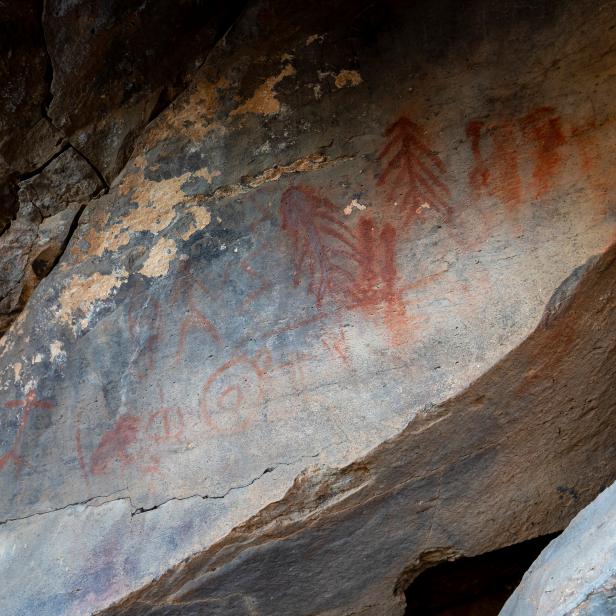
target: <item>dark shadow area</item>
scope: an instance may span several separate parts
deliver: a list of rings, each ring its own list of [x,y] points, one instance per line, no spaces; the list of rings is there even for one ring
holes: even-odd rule
[[[425,571],[417,577],[405,592],[407,604],[406,616],[496,616],[521,580],[524,574],[546,545],[559,534],[555,533],[474,557],[464,558],[440,564]]]

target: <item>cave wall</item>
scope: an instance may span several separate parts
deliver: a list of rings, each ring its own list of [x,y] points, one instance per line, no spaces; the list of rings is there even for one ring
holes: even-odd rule
[[[143,66],[118,49],[115,36],[145,36],[143,28],[114,8],[77,55],[67,40],[94,27],[89,3],[46,7],[42,21],[53,70],[48,116],[67,142],[38,176],[20,179],[19,209],[1,243],[31,210],[37,237],[48,218],[37,217],[32,183],[54,186],[69,220],[39,284],[28,286],[28,303],[0,342],[0,566],[5,613],[212,614],[403,614],[405,586],[430,562],[480,553],[560,529],[616,475],[614,451],[614,185],[616,5],[581,2],[441,2],[311,3],[256,2],[247,7],[194,73],[188,88],[163,110],[181,86],[145,69],[135,95],[120,95],[114,71],[96,70],[96,58],[124,58],[130,67]],[[52,173],[69,155],[84,169],[77,182]],[[83,93],[61,95],[83,74]],[[110,105],[92,108],[97,93]],[[32,269],[31,250],[21,258]],[[211,46],[214,29],[203,26]]]
[[[202,65],[211,49],[244,6],[240,1],[204,3],[190,0],[156,2],[108,1],[25,0],[6,4],[0,17],[0,76],[3,86],[0,96],[0,336],[23,309],[37,283],[48,274],[48,268],[31,267],[42,255],[51,265],[60,258],[84,205],[95,194],[103,194],[129,158],[135,141],[145,126],[185,89],[195,71]],[[47,221],[41,232],[38,225],[53,214],[30,199],[22,199],[23,189],[35,183],[40,198],[54,202],[53,213],[63,216]],[[70,187],[96,174],[96,191],[79,191]],[[56,158],[63,158],[63,173],[55,183],[41,183],[41,179],[58,172]]]
[[[528,570],[519,586],[503,607],[501,616],[508,616],[525,613],[564,614],[568,616],[607,615],[613,613],[616,607],[616,484],[612,484],[576,516],[564,532],[547,546]]]

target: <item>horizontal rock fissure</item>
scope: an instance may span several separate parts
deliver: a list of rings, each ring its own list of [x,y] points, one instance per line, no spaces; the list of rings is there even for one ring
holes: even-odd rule
[[[312,154],[293,161],[285,165],[277,165],[267,169],[253,176],[245,176],[237,183],[222,186],[210,193],[196,195],[197,199],[209,202],[224,199],[247,193],[267,183],[276,181],[284,176],[302,172],[322,170],[328,167],[354,159],[355,155],[343,155],[332,158],[318,154]]]
[[[111,502],[126,500],[130,501],[130,496],[126,496],[110,499],[108,498],[118,493],[128,491],[128,487],[123,489],[114,491],[106,495],[96,496],[91,497],[82,501],[67,504],[61,507],[51,509],[32,513],[21,517],[11,518],[0,521],[0,525],[4,525],[24,520],[35,517],[43,516],[71,508],[85,505],[98,507]],[[109,499],[99,503],[93,504],[94,501],[97,501],[101,499]]]
[[[304,459],[309,459],[318,457],[321,452],[315,454],[307,455],[289,462],[280,462],[268,467],[256,477],[244,484],[230,487],[228,490],[221,494],[211,494],[209,495],[195,494],[179,497],[172,497],[155,505],[147,507],[139,507],[131,511],[131,517],[153,511],[173,501],[180,501],[198,498],[205,500],[214,500],[223,499],[229,494],[234,491],[244,489],[252,485],[267,474],[272,472],[281,466],[290,466]],[[93,496],[85,500],[67,504],[60,507],[54,508],[48,510],[35,512],[24,516],[14,518],[10,518],[0,521],[0,525],[4,525],[9,523],[27,519],[38,516],[46,515],[74,507],[85,505],[98,507],[111,502],[123,500],[127,500],[132,503],[132,499],[130,495],[112,499],[91,505],[95,501],[102,499],[108,499],[112,496],[121,492],[129,492],[129,488],[127,487],[105,495]]]
[[[226,492],[218,495],[208,495],[196,494],[180,497],[173,497],[152,506],[146,507],[141,507],[134,509],[131,513],[131,517],[149,512],[157,509],[173,501],[182,501],[197,498],[205,500],[216,500],[223,499],[234,491],[244,489],[254,484],[267,474],[272,472],[281,466],[290,466],[304,459],[317,458],[321,452],[315,454],[304,456],[290,462],[280,462],[268,467],[256,477],[245,484],[230,487]]]

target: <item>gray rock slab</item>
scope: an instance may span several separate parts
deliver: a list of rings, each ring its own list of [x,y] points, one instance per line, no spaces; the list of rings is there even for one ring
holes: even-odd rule
[[[577,515],[561,535],[552,541],[543,551],[525,575],[519,586],[509,599],[501,612],[502,616],[528,616],[541,614],[546,616],[569,615],[607,616],[614,613],[616,602],[616,484],[613,484]]]

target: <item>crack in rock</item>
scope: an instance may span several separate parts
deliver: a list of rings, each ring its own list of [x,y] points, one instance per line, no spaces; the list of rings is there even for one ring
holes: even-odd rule
[[[316,453],[302,456],[294,460],[286,462],[277,462],[273,466],[269,466],[257,476],[246,483],[231,487],[223,493],[210,495],[194,494],[181,497],[172,497],[151,507],[140,507],[136,508],[131,511],[131,517],[152,511],[160,508],[170,502],[175,501],[181,501],[196,498],[216,500],[223,499],[229,494],[234,491],[244,489],[254,484],[264,476],[282,466],[291,466],[299,462],[304,459],[312,459],[317,457],[321,454],[323,449]],[[93,496],[85,500],[67,504],[62,506],[44,511],[35,512],[27,515],[7,519],[0,521],[0,526],[13,522],[20,521],[34,517],[46,515],[67,509],[72,507],[83,506],[98,507],[113,502],[124,500],[128,500],[132,507],[133,503],[128,486],[105,495]],[[126,496],[115,498],[98,503],[92,504],[94,500],[107,499],[112,496],[122,492],[126,492]]]
[[[90,504],[94,501],[101,499],[105,499],[121,492],[128,492],[128,487],[112,492],[106,495],[96,496],[91,497],[82,501],[67,504],[61,507],[33,513],[20,517],[10,518],[0,521],[0,526],[13,522],[20,521],[35,517],[46,515],[81,505],[85,505],[91,507],[98,507],[108,503],[123,500],[131,500],[130,495],[103,501],[95,504]]]
[[[216,500],[223,499],[229,494],[234,491],[244,489],[252,485],[261,479],[265,475],[274,471],[281,466],[291,466],[304,459],[311,459],[319,456],[323,450],[318,451],[320,452],[303,456],[288,462],[277,462],[273,466],[269,466],[257,476],[249,481],[248,483],[230,487],[227,491],[219,495],[208,495],[196,494],[180,497],[172,497],[151,507],[139,507],[131,512],[131,517],[155,510],[173,501],[179,501],[188,500],[194,498],[200,498],[204,500]]]

